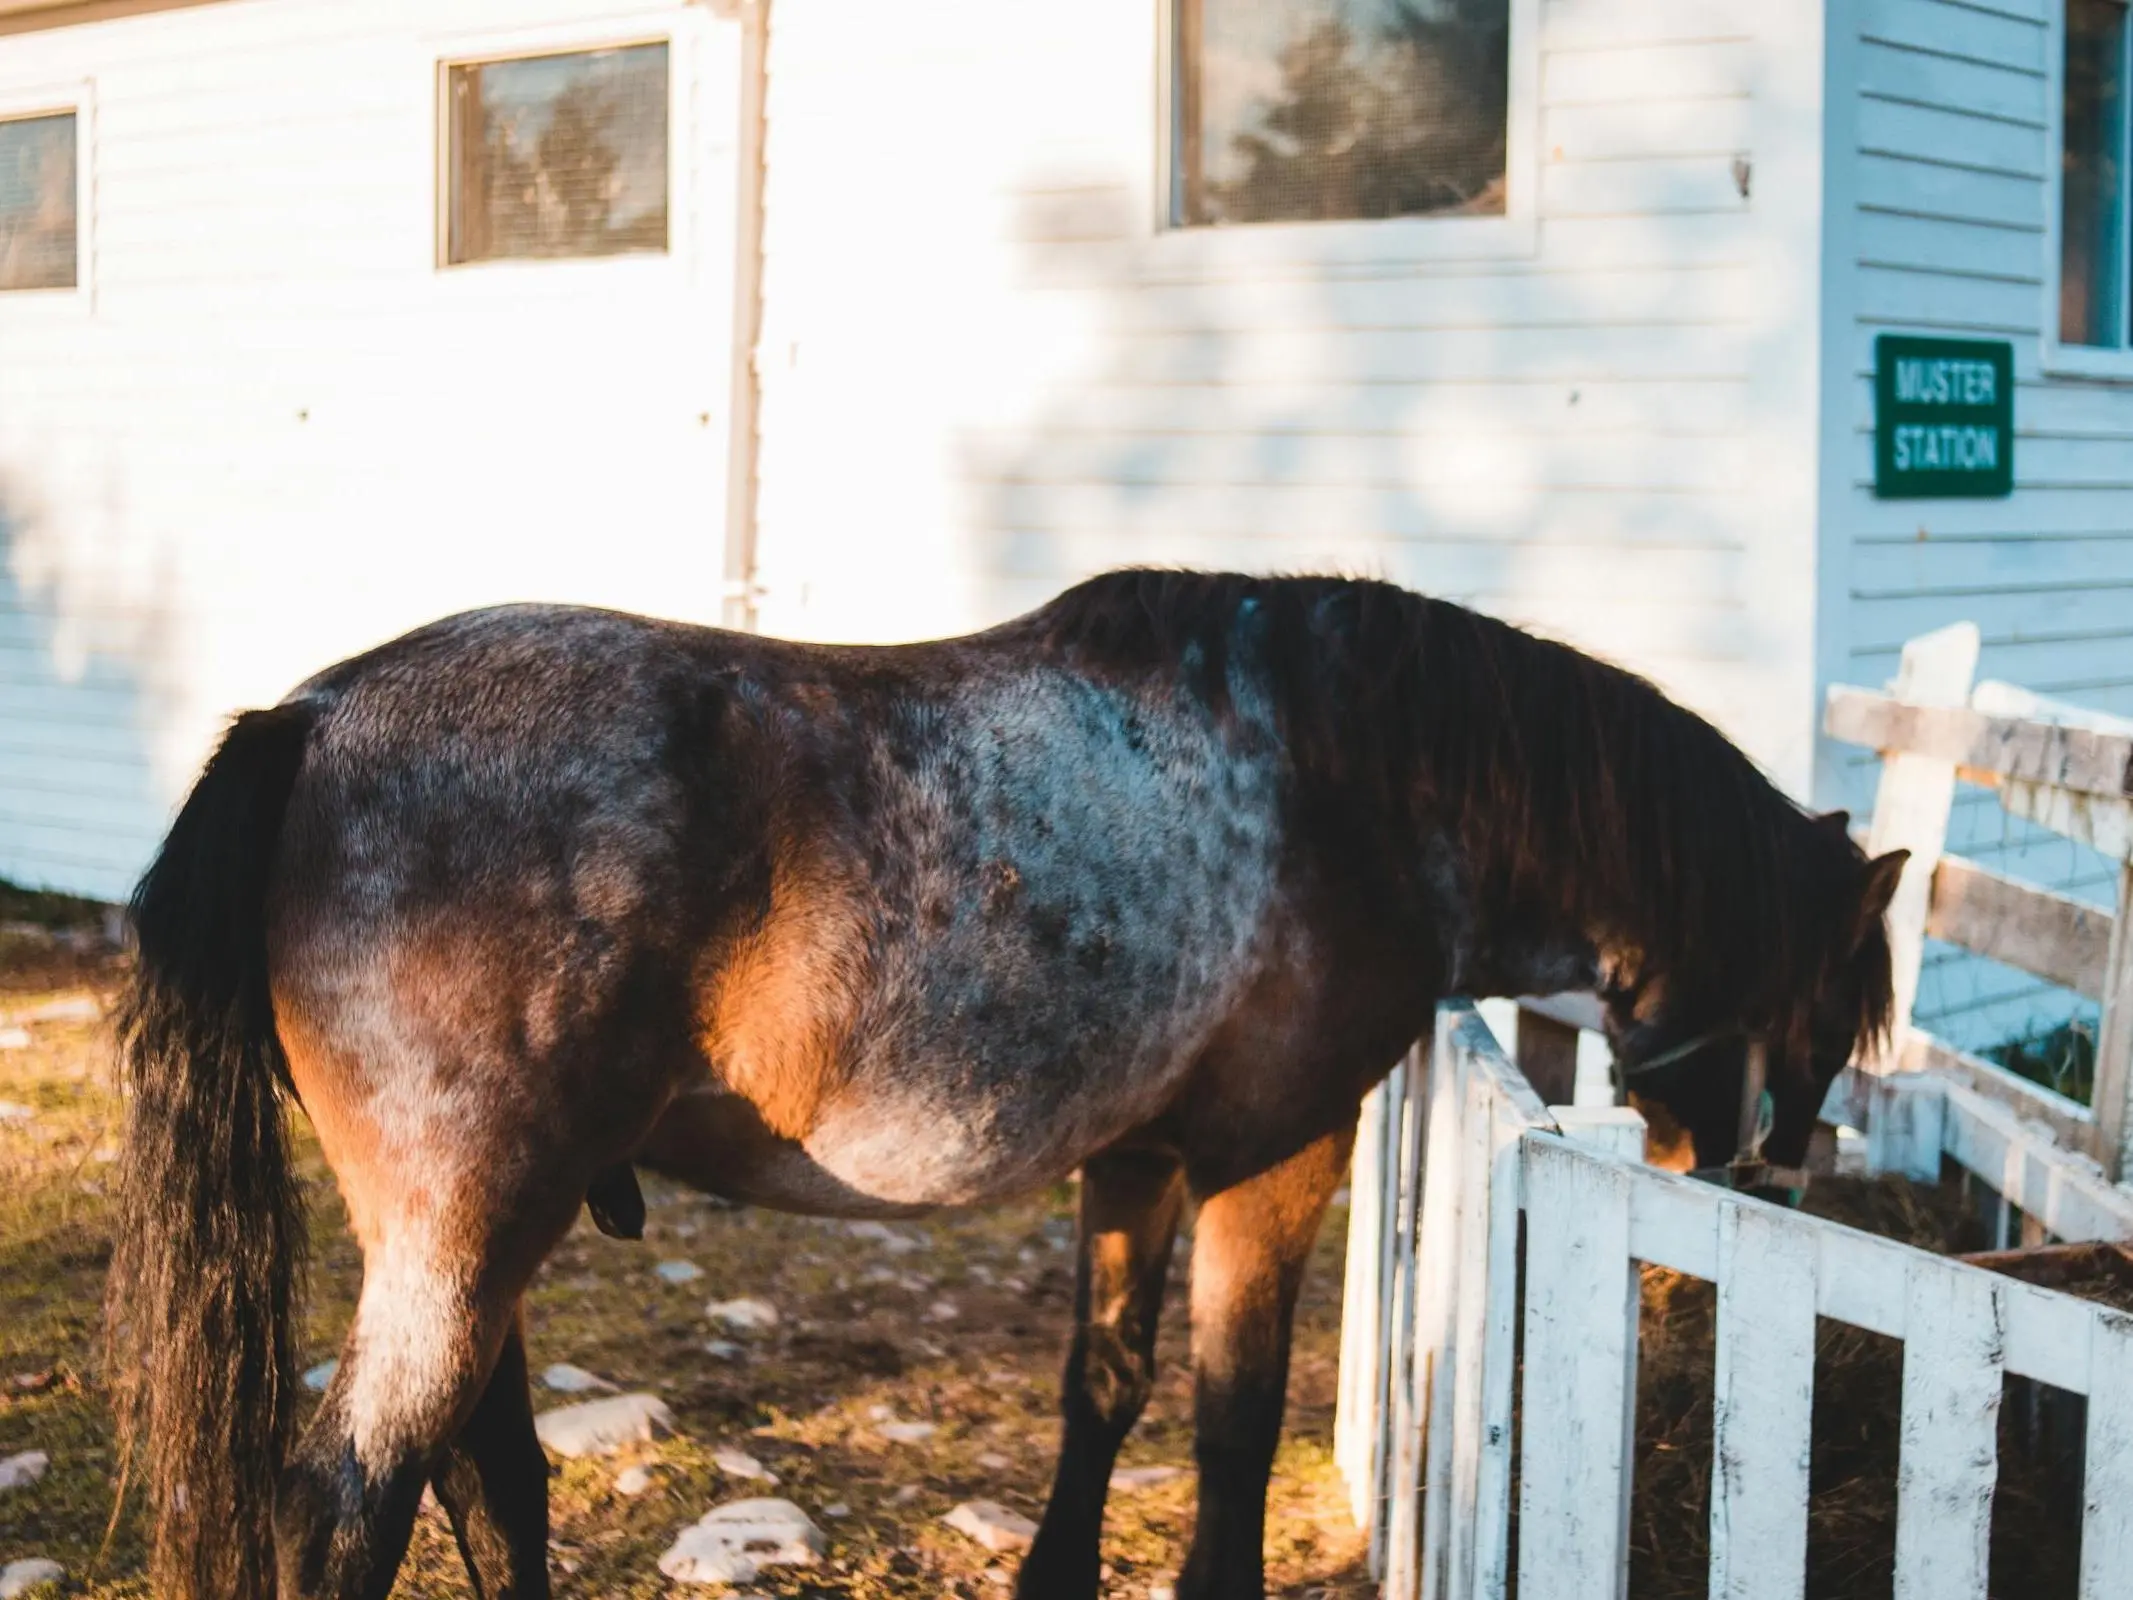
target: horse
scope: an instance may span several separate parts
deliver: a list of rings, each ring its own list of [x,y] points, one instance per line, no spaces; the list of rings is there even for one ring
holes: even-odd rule
[[[1082,1172],[1074,1307],[1054,1487],[1017,1581],[1020,1600],[1090,1600],[1112,1461],[1150,1393],[1159,1303],[1181,1214],[1195,1206],[1190,1285],[1198,1507],[1179,1600],[1261,1597],[1263,1523],[1303,1264],[1346,1167],[1359,1103],[1449,996],[1605,986],[1659,1035],[1748,1027],[1772,1041],[1773,1159],[1798,1161],[1829,1078],[1888,1018],[1887,902],[1902,858],[1872,861],[1783,796],[1720,732],[1636,676],[1468,610],[1376,581],[1128,569],[1096,578],[989,632],[892,648],[801,644],[595,610],[525,605],[452,616],[334,666],[226,729],[133,899],[138,959],[118,1016],[129,1116],[107,1326],[123,1453],[149,1488],[154,1589],[172,1600],[383,1600],[431,1485],[482,1597],[548,1595],[546,1468],[533,1428],[519,1302],[583,1204],[619,1232],[641,1215],[636,1168],[750,1204],[853,1219],[986,1204]],[[335,1375],[299,1436],[295,1312],[306,1232],[286,1121],[292,1099],[308,1114],[363,1253],[363,1286]]]

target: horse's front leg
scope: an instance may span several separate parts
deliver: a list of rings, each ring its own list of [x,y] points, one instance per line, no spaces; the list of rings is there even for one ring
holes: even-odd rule
[[[1204,1199],[1195,1226],[1191,1294],[1199,1503],[1194,1538],[1178,1587],[1178,1600],[1260,1600],[1264,1593],[1263,1542],[1268,1481],[1282,1423],[1294,1311],[1305,1267],[1330,1198],[1344,1175],[1354,1136],[1351,1129],[1319,1139],[1273,1169]]]
[[[433,1470],[430,1482],[450,1519],[478,1600],[548,1600],[547,1542],[548,1536],[547,1462],[535,1433],[522,1323],[513,1326],[478,1404]]]
[[[1184,1193],[1178,1158],[1164,1149],[1112,1150],[1090,1159],[1083,1167],[1074,1329],[1063,1385],[1064,1434],[1053,1487],[1039,1532],[1020,1574],[1017,1600],[1094,1600],[1099,1587],[1101,1526],[1108,1483],[1119,1447],[1144,1408],[1153,1386],[1158,1315]]]

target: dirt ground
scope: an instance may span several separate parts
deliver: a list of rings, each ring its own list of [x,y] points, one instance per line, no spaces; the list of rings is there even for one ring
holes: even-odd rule
[[[552,1469],[553,1561],[560,1596],[651,1596],[677,1592],[655,1565],[681,1529],[721,1502],[771,1491],[795,1500],[829,1533],[825,1563],[766,1575],[751,1586],[761,1596],[1004,1596],[1012,1568],[941,1521],[959,1501],[983,1497],[1037,1515],[1057,1442],[1057,1372],[1069,1320],[1071,1187],[1000,1210],[898,1226],[890,1240],[822,1221],[718,1208],[683,1191],[649,1185],[646,1241],[612,1242],[582,1221],[540,1276],[527,1315],[533,1368],[568,1362],[623,1387],[662,1395],[678,1422],[674,1436],[603,1460],[561,1462]],[[93,1361],[117,1127],[107,1027],[88,1005],[111,980],[110,965],[21,934],[0,942],[0,1458],[34,1448],[52,1459],[38,1484],[0,1493],[0,1561],[46,1556],[67,1568],[69,1594],[142,1596],[138,1508],[129,1506],[101,1560],[114,1476],[110,1431]],[[1358,1600],[1372,1590],[1330,1453],[1345,1212],[1336,1208],[1321,1240],[1301,1313],[1287,1434],[1276,1466],[1267,1546],[1271,1591],[1294,1600]],[[1181,1248],[1157,1392],[1122,1464],[1181,1468],[1175,1479],[1113,1499],[1106,1530],[1107,1596],[1146,1597],[1172,1581],[1191,1525],[1190,1411]],[[359,1266],[327,1174],[306,1142],[317,1249],[309,1324],[311,1359],[330,1358],[351,1309]],[[396,1595],[413,1600],[469,1593],[443,1517],[427,1506]],[[780,1319],[772,1331],[735,1334],[706,1318],[707,1303],[745,1296],[770,1301]],[[781,1478],[776,1490],[723,1474],[712,1455],[739,1447]],[[917,1443],[891,1443],[879,1429],[890,1420],[934,1423],[936,1432]],[[652,1486],[633,1497],[616,1491],[619,1471],[647,1467]],[[702,1276],[669,1284],[659,1263],[692,1262]],[[536,1389],[538,1409],[576,1400]],[[706,1351],[714,1339],[740,1346],[737,1354]]]

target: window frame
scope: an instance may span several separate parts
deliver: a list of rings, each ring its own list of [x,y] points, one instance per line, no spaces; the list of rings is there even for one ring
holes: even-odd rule
[[[1180,177],[1179,68],[1177,45],[1182,0],[1158,0],[1150,191],[1144,210],[1155,260],[1177,269],[1219,272],[1226,268],[1384,266],[1530,257],[1537,253],[1541,126],[1541,0],[1508,0],[1505,211],[1497,216],[1449,215],[1187,226],[1172,221]]]
[[[95,253],[93,157],[95,148],[93,81],[78,80],[61,84],[15,86],[0,81],[0,122],[26,121],[42,117],[72,115],[75,119],[76,154],[75,241],[75,281],[72,285],[40,288],[0,289],[0,306],[35,307],[48,311],[87,313],[93,310],[95,297]]]
[[[2050,375],[2133,383],[2133,327],[2129,327],[2127,345],[2114,347],[2068,343],[2061,338],[2061,307],[2065,142],[2065,59],[2068,37],[2066,0],[2050,0],[2046,49],[2045,212],[2042,318],[2040,328],[2040,367]],[[2121,272],[2129,279],[2120,289],[2133,303],[2133,166],[2122,156],[2122,181],[2128,190],[2122,210]],[[2133,2],[2112,0],[2128,12],[2125,71],[2128,94],[2133,96]],[[2128,154],[2133,157],[2133,105],[2124,117]]]
[[[544,284],[591,274],[694,278],[700,260],[693,206],[685,203],[695,192],[700,167],[695,148],[694,98],[681,92],[696,77],[701,18],[696,7],[537,27],[439,35],[425,41],[424,61],[430,84],[430,270],[436,281],[526,278]],[[460,262],[450,260],[452,142],[451,73],[455,68],[662,44],[667,48],[667,245],[664,251],[645,250],[574,256],[510,256]]]

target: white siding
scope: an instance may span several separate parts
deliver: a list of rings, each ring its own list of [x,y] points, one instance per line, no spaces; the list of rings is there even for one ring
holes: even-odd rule
[[[1660,0],[1548,0],[1538,4],[1537,227],[1525,253],[1463,260],[1382,260],[1366,245],[1312,256],[1305,229],[1247,229],[1225,239],[1166,237],[1153,226],[1159,9],[1143,0],[948,0],[915,9],[855,0],[779,0],[769,51],[760,550],[766,627],[827,637],[894,637],[957,629],[1019,611],[1091,571],[1129,561],[1377,573],[1556,631],[1647,670],[1721,718],[1786,779],[1804,788],[1812,739],[1814,247],[1819,210],[1820,8]],[[1735,160],[1753,161],[1753,200],[1736,183]]]
[[[0,96],[91,84],[86,150],[95,197],[88,297],[0,295],[0,875],[108,895],[124,893],[224,715],[266,701],[335,658],[451,609],[524,598],[582,600],[712,619],[719,611],[727,431],[738,53],[732,25],[676,0],[242,0],[7,38],[0,45]],[[673,37],[671,256],[437,270],[434,263],[436,64],[440,56]]]
[[[1832,361],[1842,375],[1826,435],[1834,460],[1824,476],[1826,544],[1841,579],[1825,587],[1828,676],[1875,686],[1892,676],[1905,638],[1959,619],[1975,619],[1984,636],[1980,674],[2107,710],[2133,711],[2133,386],[2049,377],[2041,367],[2046,291],[2049,53],[2063,48],[2046,0],[1869,0],[1860,8],[1833,8],[1850,29],[1832,52],[1857,94],[1831,98],[1832,164],[1850,163],[1831,183],[1854,194],[1842,258],[1832,262]],[[1872,488],[1873,338],[1884,330],[2012,340],[2016,357],[2016,494],[2004,501],[1875,501]],[[1967,1045],[1987,1045],[2066,1015],[2068,1000],[2020,974],[1941,949],[1930,953],[1920,995],[1920,1021]],[[2093,898],[2106,898],[2116,879],[2098,857],[2004,818],[1988,793],[1959,791],[1949,847],[2012,873]],[[1862,763],[1833,756],[1822,780],[1825,798],[1865,806],[1872,790]]]

